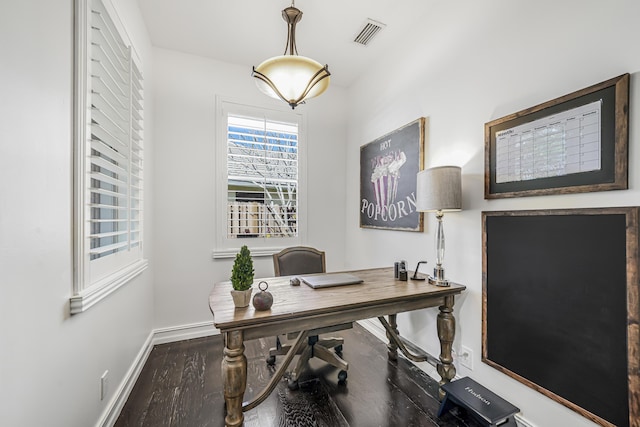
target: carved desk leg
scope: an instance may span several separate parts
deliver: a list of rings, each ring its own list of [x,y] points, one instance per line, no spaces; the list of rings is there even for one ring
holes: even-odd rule
[[[225,332],[225,340],[224,357],[222,363],[222,373],[226,410],[225,425],[229,427],[234,427],[241,426],[244,420],[242,404],[247,378],[247,360],[244,354],[243,335],[242,331]]]
[[[388,341],[387,348],[388,346],[388,357],[390,360],[397,361],[397,352],[398,346],[394,337],[387,331],[386,333]],[[399,335],[399,332],[397,328],[397,314],[390,314],[388,317],[389,321],[389,325],[396,335]]]
[[[455,319],[453,315],[454,296],[446,296],[444,300],[444,305],[438,307],[440,311],[437,317],[437,325],[438,337],[440,341],[441,349],[439,358],[440,362],[437,367],[437,371],[441,377],[440,386],[451,381],[455,376],[456,370],[453,364],[452,349],[455,333]],[[440,387],[439,392],[439,400],[444,399],[445,393]]]

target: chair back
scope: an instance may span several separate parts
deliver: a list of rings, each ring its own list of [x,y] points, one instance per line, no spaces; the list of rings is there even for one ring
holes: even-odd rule
[[[325,252],[311,247],[299,246],[284,249],[278,253],[273,254],[274,270],[276,276],[283,276],[318,273],[322,273],[326,272],[325,257]]]

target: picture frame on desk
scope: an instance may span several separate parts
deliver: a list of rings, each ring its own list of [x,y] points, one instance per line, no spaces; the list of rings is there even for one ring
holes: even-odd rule
[[[486,123],[484,132],[485,142],[485,199],[491,199],[628,189],[628,137],[629,73]]]
[[[422,117],[402,127],[380,137],[360,147],[360,197],[359,204],[360,228],[423,232],[423,214],[417,211],[416,202],[417,173],[423,169],[426,118]]]

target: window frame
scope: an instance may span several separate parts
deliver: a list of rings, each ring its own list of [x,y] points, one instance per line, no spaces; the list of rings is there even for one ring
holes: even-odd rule
[[[139,203],[139,243],[138,248],[124,252],[120,252],[90,261],[90,243],[91,163],[89,157],[91,153],[90,143],[91,137],[91,42],[90,35],[92,0],[76,0],[74,5],[75,11],[74,36],[74,138],[73,221],[74,270],[73,291],[70,301],[70,313],[75,314],[85,311],[106,297],[138,275],[147,268],[148,262],[144,257],[143,247],[144,243],[144,201],[142,184],[140,188],[140,196],[135,198]],[[109,0],[99,0],[102,4],[120,37],[129,51],[129,67],[130,75],[134,73],[134,66],[140,74],[138,82],[141,86],[140,112],[144,116],[141,62],[114,7]],[[129,145],[127,178],[128,188],[127,219],[129,224],[135,221],[129,213],[133,208],[131,201],[131,177],[135,174],[131,171],[132,157],[131,127],[134,113],[129,109]],[[143,130],[140,130],[139,149],[144,150]],[[140,166],[139,179],[144,180],[144,164]],[[127,242],[131,241],[131,227],[129,225]],[[129,79],[130,86],[135,83],[132,75]],[[143,164],[143,155],[139,161]],[[134,101],[129,100],[130,107]]]
[[[254,105],[216,95],[216,113],[215,164],[215,187],[214,191],[215,203],[215,247],[212,252],[212,258],[217,259],[235,257],[241,246],[245,244],[249,246],[253,257],[270,256],[286,247],[305,244],[306,240],[307,218],[307,185],[306,114],[302,112],[293,112],[289,109],[270,106],[264,106]],[[297,219],[298,236],[292,237],[273,237],[229,238],[227,231],[227,214],[228,194],[227,181],[228,177],[227,168],[227,114],[236,114],[254,117],[261,117],[298,124],[298,148]]]

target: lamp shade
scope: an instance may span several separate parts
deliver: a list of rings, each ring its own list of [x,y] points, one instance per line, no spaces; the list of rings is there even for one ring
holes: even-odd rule
[[[421,171],[417,174],[417,187],[416,202],[417,210],[421,212],[446,211],[458,211],[462,209],[461,172],[461,168],[456,166],[442,166],[428,169]]]
[[[283,55],[266,60],[254,69],[254,75],[258,88],[267,95],[277,99],[281,98],[291,105],[296,105],[306,100],[320,95],[328,88],[330,80],[328,70],[315,60],[303,56],[293,55]],[[276,93],[275,87],[281,93]]]

